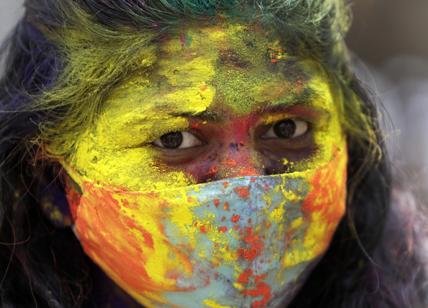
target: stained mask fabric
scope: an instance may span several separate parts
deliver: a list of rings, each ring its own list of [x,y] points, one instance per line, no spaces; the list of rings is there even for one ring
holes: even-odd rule
[[[346,152],[338,149],[332,159],[318,168],[299,172],[267,176],[247,176],[158,191],[131,191],[91,181],[84,178],[79,179],[80,192],[68,186],[68,197],[75,223],[75,231],[85,251],[115,282],[146,307],[279,307],[291,300],[309,272],[325,252],[336,228],[345,211],[346,181]],[[72,174],[75,179],[80,175]]]

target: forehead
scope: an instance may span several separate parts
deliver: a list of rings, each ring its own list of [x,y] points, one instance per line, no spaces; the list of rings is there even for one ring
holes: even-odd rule
[[[209,110],[225,114],[243,114],[256,111],[267,106],[305,104],[332,112],[336,111],[331,91],[330,81],[322,67],[316,61],[309,59],[300,59],[296,53],[291,54],[287,45],[279,34],[274,31],[266,30],[257,25],[252,25],[221,22],[214,25],[190,25],[181,28],[158,41],[157,64],[148,72],[137,72],[119,85],[113,92],[107,104],[107,110],[112,109],[134,112],[140,110],[144,112],[153,111],[157,114],[176,112],[187,113],[198,113]]]

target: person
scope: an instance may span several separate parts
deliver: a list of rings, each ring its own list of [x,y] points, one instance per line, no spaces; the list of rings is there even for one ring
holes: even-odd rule
[[[346,4],[338,0],[311,1],[179,0],[146,1],[142,0],[26,0],[26,13],[3,49],[6,67],[0,83],[1,256],[1,307],[419,307],[424,307],[426,280],[422,250],[424,230],[422,212],[416,216],[411,197],[392,188],[390,169],[378,124],[376,107],[350,68],[350,58],[343,39],[349,22]]]

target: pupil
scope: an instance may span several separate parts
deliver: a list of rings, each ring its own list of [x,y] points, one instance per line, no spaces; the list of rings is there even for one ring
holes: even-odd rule
[[[183,136],[181,132],[173,132],[161,136],[160,140],[161,140],[162,145],[166,148],[171,149],[175,149],[179,147],[182,144],[183,140]]]
[[[296,131],[296,125],[294,121],[292,120],[284,120],[275,124],[273,128],[276,135],[280,138],[292,138]]]

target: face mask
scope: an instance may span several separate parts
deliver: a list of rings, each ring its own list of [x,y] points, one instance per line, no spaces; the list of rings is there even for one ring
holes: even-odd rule
[[[286,305],[304,282],[306,276],[324,254],[335,230],[345,211],[346,181],[346,154],[338,150],[331,161],[316,169],[271,176],[247,176],[185,187],[172,188],[168,190],[143,192],[129,191],[89,181],[74,173],[69,173],[80,186],[79,194],[68,184],[67,191],[75,222],[75,231],[86,253],[120,286],[146,307],[275,307]]]

